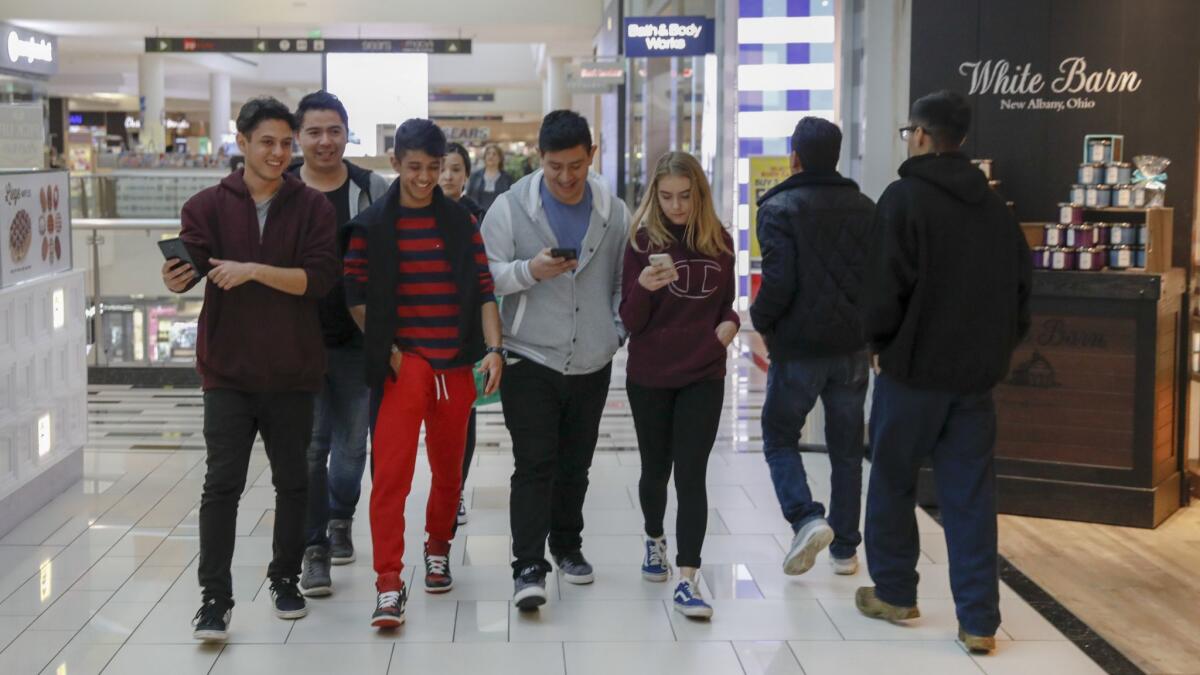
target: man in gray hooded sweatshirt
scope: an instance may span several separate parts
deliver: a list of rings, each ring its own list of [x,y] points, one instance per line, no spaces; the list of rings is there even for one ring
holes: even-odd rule
[[[594,570],[582,554],[583,507],[590,469],[609,386],[612,358],[626,335],[619,316],[622,263],[629,227],[629,210],[589,170],[595,151],[587,121],[575,112],[561,110],[546,115],[538,137],[542,169],[522,179],[494,202],[481,227],[497,295],[506,297],[502,307],[504,343],[511,353],[501,393],[505,422],[513,441],[515,468],[511,481],[510,516],[513,539],[514,603],[521,609],[535,609],[546,602],[545,575],[553,568],[545,558],[546,541],[565,582],[585,585],[594,581]]]

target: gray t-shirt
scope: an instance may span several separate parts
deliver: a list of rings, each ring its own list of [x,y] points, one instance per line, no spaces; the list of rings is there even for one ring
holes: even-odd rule
[[[264,232],[269,208],[275,197],[274,194],[272,197],[262,202],[256,202],[257,217],[260,228],[260,240]]]

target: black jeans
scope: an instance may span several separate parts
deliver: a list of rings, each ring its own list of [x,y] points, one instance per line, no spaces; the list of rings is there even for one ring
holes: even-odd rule
[[[207,467],[199,515],[200,552],[198,576],[205,602],[213,599],[233,605],[231,564],[234,551],[238,505],[246,484],[249,460],[256,435],[261,433],[269,460],[276,497],[272,562],[267,570],[270,579],[298,577],[304,550],[308,479],[307,451],[313,427],[314,395],[306,392],[255,393],[218,389],[204,392],[204,432],[207,448]]]
[[[673,468],[678,502],[676,566],[700,568],[702,546],[707,524],[708,506],[706,488],[706,473],[709,457],[718,431],[724,399],[724,380],[706,380],[675,389],[651,388],[627,382],[627,391],[634,419],[642,465],[639,487],[639,496],[648,536],[657,538],[663,536],[663,522],[667,504],[667,489]]]
[[[545,557],[547,537],[552,555],[561,555],[581,550],[584,523],[582,511],[588,486],[588,475],[595,449],[611,376],[611,363],[599,371],[586,375],[565,375],[525,359],[506,368],[501,394],[505,422],[513,441],[515,468],[511,481],[510,517],[513,540],[514,575],[527,566],[538,565],[548,572],[551,568]]]

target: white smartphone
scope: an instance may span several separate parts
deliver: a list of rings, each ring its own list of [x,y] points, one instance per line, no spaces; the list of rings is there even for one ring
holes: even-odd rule
[[[658,269],[672,269],[674,265],[672,257],[666,253],[661,253],[659,254],[650,254],[649,259],[650,265]]]

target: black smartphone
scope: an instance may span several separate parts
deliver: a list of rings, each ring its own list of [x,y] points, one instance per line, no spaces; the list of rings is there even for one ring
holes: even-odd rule
[[[578,256],[577,250],[573,248],[551,248],[550,253],[551,257],[562,258],[568,260],[576,260]]]
[[[175,259],[180,260],[189,264],[196,270],[196,266],[191,257],[190,253],[180,238],[176,237],[175,238],[160,240],[157,243],[165,259],[169,261]]]

